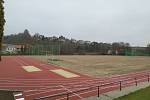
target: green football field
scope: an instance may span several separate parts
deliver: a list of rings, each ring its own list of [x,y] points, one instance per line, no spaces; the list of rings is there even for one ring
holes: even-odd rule
[[[150,100],[150,87],[143,89],[130,94],[119,98],[117,99],[113,99],[116,100]]]

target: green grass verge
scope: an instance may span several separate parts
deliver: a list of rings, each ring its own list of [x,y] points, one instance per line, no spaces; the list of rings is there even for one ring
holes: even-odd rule
[[[150,100],[150,87],[140,90],[137,91],[128,95],[121,97],[120,97],[116,99],[113,100]]]

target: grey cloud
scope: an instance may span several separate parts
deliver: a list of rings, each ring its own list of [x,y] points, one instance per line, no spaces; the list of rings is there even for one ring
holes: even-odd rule
[[[147,46],[146,45],[150,40],[150,19],[149,21],[150,15],[150,5],[149,7],[150,1],[148,0],[5,0],[5,14],[7,22],[5,26],[5,34],[9,34],[21,32],[26,28],[30,30],[33,33],[38,32],[47,36],[56,35],[63,35],[69,38],[83,39],[85,40],[98,41],[107,42],[120,41],[129,42],[133,45]]]

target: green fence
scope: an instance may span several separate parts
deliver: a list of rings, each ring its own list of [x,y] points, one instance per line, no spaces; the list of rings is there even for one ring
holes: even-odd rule
[[[133,48],[135,49],[126,49],[125,51],[125,55],[128,56],[150,56],[150,51],[145,48],[146,49],[142,49],[136,48],[138,49]]]
[[[24,53],[24,54],[29,55],[59,55],[60,53],[60,45],[33,45],[35,46],[31,46],[27,48],[25,48]]]

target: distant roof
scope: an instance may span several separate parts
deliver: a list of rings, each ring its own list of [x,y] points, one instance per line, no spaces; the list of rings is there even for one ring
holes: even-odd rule
[[[22,48],[23,47],[24,49],[25,45],[20,44],[22,45],[9,44],[2,44],[2,46],[12,46],[16,48]]]

